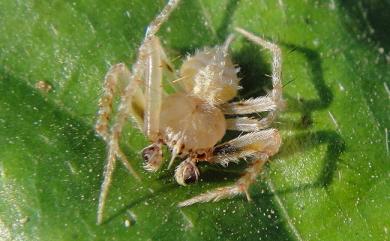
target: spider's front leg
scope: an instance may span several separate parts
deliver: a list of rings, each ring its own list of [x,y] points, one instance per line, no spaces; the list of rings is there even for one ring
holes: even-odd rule
[[[110,142],[109,123],[111,118],[113,101],[115,95],[118,89],[123,92],[124,85],[130,78],[131,74],[127,67],[122,63],[112,66],[108,72],[105,77],[103,88],[103,94],[99,101],[99,108],[97,121],[95,125],[95,129],[98,135],[100,135],[109,147],[110,151],[113,155],[118,155],[124,165],[135,177],[139,179],[138,175],[136,173],[121,151],[118,146]],[[139,122],[140,118],[139,115],[135,110],[144,108],[144,99],[142,91],[138,89],[131,100],[131,108],[129,110],[131,114],[139,124],[143,124]]]
[[[118,157],[124,165],[136,179],[141,180],[119,147],[119,139],[122,131],[113,131],[114,127],[118,125],[118,120],[121,110],[123,111],[124,100],[128,98],[127,113],[136,118],[138,125],[142,127],[142,122],[140,122],[140,115],[134,110],[143,109],[144,103],[144,99],[142,91],[138,89],[138,82],[130,83],[134,89],[134,93],[131,97],[124,95],[122,95],[119,111],[114,120],[116,122],[109,132],[109,124],[112,113],[112,108],[114,96],[121,85],[129,81],[132,75],[128,69],[124,64],[116,64],[110,69],[106,75],[103,88],[103,94],[99,101],[99,107],[98,118],[95,127],[96,132],[100,135],[107,144],[108,149],[107,154],[107,161],[104,168],[104,173],[103,175],[104,179],[102,184],[99,198],[97,223],[100,224],[102,222],[103,210],[111,181],[112,175],[115,168],[116,158]]]
[[[145,72],[145,101],[144,122],[143,132],[152,143],[152,144],[142,150],[142,154],[144,161],[144,169],[153,172],[157,171],[161,166],[163,160],[162,155],[162,142],[160,134],[160,117],[162,101],[163,87],[162,89],[163,69],[172,72],[174,71],[164,51],[158,38],[153,36],[149,43],[149,57],[147,58]]]
[[[145,45],[147,50],[145,61],[143,65],[144,73],[139,76],[131,82],[132,75],[125,65],[121,64],[115,65],[109,71],[106,76],[104,87],[104,93],[101,99],[100,104],[99,116],[96,126],[97,133],[102,136],[108,146],[108,155],[107,162],[104,173],[104,180],[101,189],[98,212],[98,223],[101,223],[103,209],[111,181],[111,177],[115,167],[115,163],[117,156],[135,178],[140,180],[139,176],[134,170],[119,146],[119,142],[123,125],[128,116],[133,118],[139,127],[153,144],[142,150],[142,154],[145,161],[145,169],[151,171],[156,171],[161,166],[162,160],[161,142],[159,140],[159,119],[161,107],[162,92],[162,68],[169,65],[161,46],[159,39],[153,36]],[[108,129],[109,121],[112,110],[112,104],[116,86],[124,81],[129,82],[128,88],[132,85],[132,92],[130,96],[126,90],[122,96],[120,106],[112,128],[109,134]],[[137,82],[144,82],[144,92],[142,90]]]
[[[222,199],[234,197],[239,194],[245,194],[248,200],[251,200],[248,191],[251,184],[255,182],[258,175],[261,171],[264,164],[265,164],[269,157],[277,153],[281,144],[281,138],[278,131],[275,129],[268,129],[243,135],[232,140],[215,147],[214,152],[214,157],[209,161],[211,162],[220,164],[225,166],[230,162],[237,162],[241,158],[249,157],[254,160],[248,168],[247,168],[242,177],[237,180],[235,184],[228,186],[215,189],[199,195],[179,203],[178,206],[181,207],[188,206],[196,203],[203,202],[218,201]]]
[[[148,27],[143,42],[139,48],[137,60],[133,66],[133,74],[126,74],[128,84],[124,90],[114,123],[109,132],[108,131],[109,116],[111,111],[112,97],[114,91],[110,89],[111,83],[106,91],[108,98],[102,102],[101,109],[97,125],[97,131],[104,139],[108,146],[108,155],[104,170],[104,179],[101,188],[99,199],[97,215],[97,223],[100,224],[103,218],[103,211],[111,182],[113,172],[115,168],[116,158],[118,157],[135,177],[139,179],[138,175],[131,167],[119,147],[119,141],[122,131],[124,125],[127,121],[128,117],[132,115],[141,120],[140,116],[148,120],[145,126],[138,124],[148,133],[154,138],[156,128],[153,123],[158,122],[156,115],[151,113],[156,106],[152,105],[146,106],[144,111],[137,111],[133,108],[134,98],[139,90],[139,86],[143,83],[143,78],[145,74],[147,78],[156,79],[156,75],[153,71],[160,68],[149,68],[157,65],[149,64],[153,62],[154,55],[149,52],[154,40],[156,34],[164,22],[166,22],[171,13],[181,0],[170,0],[159,14],[151,23]],[[116,71],[111,72],[107,76],[115,76]],[[150,100],[151,96],[146,96],[145,99]],[[112,83],[116,81],[107,81],[106,82]],[[157,110],[159,104],[157,101]]]

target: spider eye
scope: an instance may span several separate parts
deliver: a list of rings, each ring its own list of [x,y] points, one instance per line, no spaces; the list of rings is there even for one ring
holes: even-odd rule
[[[199,175],[199,171],[194,162],[190,161],[188,158],[187,160],[181,163],[176,169],[175,174],[175,178],[179,185],[185,185],[196,182],[198,179]]]
[[[157,144],[153,143],[153,144],[147,147],[142,150],[142,156],[144,160],[144,168],[145,170],[153,172],[157,171],[160,167],[162,162],[162,155],[161,144]]]

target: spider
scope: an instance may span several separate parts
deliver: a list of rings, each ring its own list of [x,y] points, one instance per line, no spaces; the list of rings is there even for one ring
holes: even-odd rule
[[[179,88],[175,93],[167,95],[162,88],[162,81],[164,74],[177,78],[172,66],[156,34],[181,0],[170,0],[148,27],[143,41],[138,50],[138,57],[131,71],[123,64],[115,64],[107,73],[104,81],[103,94],[99,102],[98,120],[95,127],[98,134],[104,139],[108,147],[107,156],[98,204],[97,223],[102,223],[104,208],[116,161],[118,158],[136,179],[140,179],[119,147],[119,142],[123,127],[127,123],[128,117],[132,117],[137,126],[149,140],[151,144],[142,150],[145,171],[156,172],[160,168],[164,160],[161,147],[166,144],[172,155],[168,167],[172,166],[175,159],[179,158],[182,162],[175,169],[175,178],[178,184],[184,185],[197,181],[200,174],[196,163],[205,162],[226,166],[231,162],[237,162],[241,159],[252,159],[251,163],[242,176],[233,185],[215,189],[179,203],[179,207],[189,206],[195,203],[215,201],[243,194],[250,200],[248,190],[269,158],[277,153],[281,144],[281,138],[277,129],[269,128],[283,106],[281,75],[281,51],[278,46],[240,28],[236,28],[235,31],[254,43],[272,52],[272,90],[265,96],[235,102],[231,102],[240,88],[237,68],[229,56],[228,49],[235,37],[232,33],[222,45],[198,51],[184,61],[180,69],[177,81]],[[109,121],[112,114],[112,103],[119,83],[125,81],[128,85],[124,88],[115,118],[111,127]],[[228,129],[247,133],[232,140],[219,144]],[[266,112],[266,116],[260,119],[245,117],[246,114]]]

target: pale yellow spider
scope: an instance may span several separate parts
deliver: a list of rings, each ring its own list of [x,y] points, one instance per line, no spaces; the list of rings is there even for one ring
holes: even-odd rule
[[[278,130],[269,128],[283,105],[281,75],[281,51],[278,46],[240,28],[234,29],[252,42],[270,50],[273,56],[272,69],[272,80],[273,88],[267,96],[235,102],[230,102],[237,94],[239,87],[238,70],[229,58],[228,49],[235,36],[230,35],[223,45],[205,49],[186,59],[180,69],[178,83],[181,88],[171,95],[165,94],[162,88],[163,73],[169,73],[174,76],[175,72],[164,51],[156,34],[180,0],[170,0],[161,12],[148,27],[143,41],[138,51],[138,57],[130,73],[124,64],[114,65],[105,76],[104,93],[100,101],[100,107],[96,130],[108,145],[108,155],[98,204],[97,223],[102,223],[103,211],[117,157],[136,178],[140,179],[119,147],[119,141],[123,127],[129,117],[133,118],[140,129],[152,144],[142,150],[142,155],[145,162],[144,168],[148,171],[154,172],[158,170],[163,162],[162,145],[166,145],[173,155],[168,166],[169,168],[177,157],[183,161],[175,169],[175,180],[181,185],[196,181],[200,175],[196,164],[201,161],[227,166],[229,162],[238,162],[239,159],[248,158],[253,160],[242,177],[233,185],[220,188],[199,195],[179,203],[179,208],[201,202],[216,201],[244,193],[249,200],[248,188],[255,180],[265,162],[279,150],[281,139]],[[119,81],[124,81],[128,83],[124,90],[112,127],[108,128],[114,94]],[[248,133],[224,143],[216,145],[224,137],[226,130],[235,130]],[[266,117],[259,119],[244,117],[244,115],[267,111]],[[229,118],[229,115],[240,116]]]

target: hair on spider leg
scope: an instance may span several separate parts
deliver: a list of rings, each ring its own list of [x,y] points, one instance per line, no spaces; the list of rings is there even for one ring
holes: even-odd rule
[[[185,76],[183,76],[171,81],[172,83],[176,83],[189,77],[187,76],[183,75]]]
[[[297,79],[295,78],[291,80],[284,84],[282,87],[283,88],[289,84],[295,81]]]
[[[290,54],[294,52],[298,49],[298,46],[293,47],[291,50],[289,50],[287,54]]]
[[[175,56],[177,57],[172,58],[171,62],[174,62],[180,60],[183,56],[179,54],[180,55]]]

